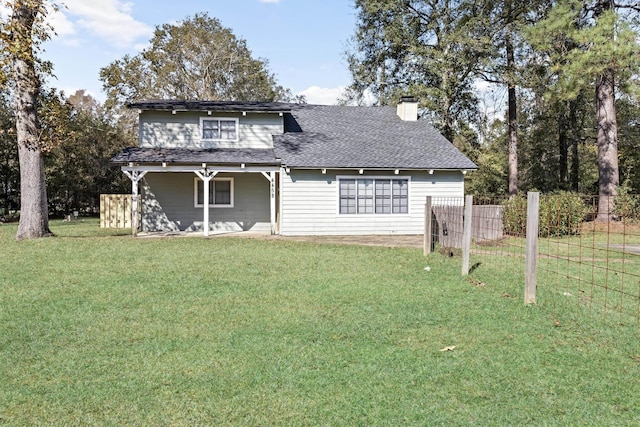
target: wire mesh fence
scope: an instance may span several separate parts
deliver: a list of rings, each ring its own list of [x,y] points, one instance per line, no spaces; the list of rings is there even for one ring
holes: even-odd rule
[[[537,303],[548,307],[555,313],[575,316],[590,315],[616,325],[631,325],[640,330],[640,197],[625,195],[603,202],[596,197],[584,197],[569,193],[541,196],[538,216],[539,224],[536,258]],[[473,199],[469,275],[471,280],[481,283],[520,283],[524,293],[525,276],[527,207],[527,198],[486,197]],[[432,202],[431,239],[432,250],[454,257],[463,249],[464,198],[434,198]],[[503,295],[516,298],[522,295]]]
[[[545,210],[541,210],[541,232],[538,257],[538,273],[542,301],[557,309],[576,307],[581,311],[599,317],[612,324],[640,326],[640,230],[637,216],[633,214],[633,207],[639,200],[637,196],[626,196],[615,198],[609,209],[599,213],[602,203],[597,197],[577,197],[572,200],[549,197]]]

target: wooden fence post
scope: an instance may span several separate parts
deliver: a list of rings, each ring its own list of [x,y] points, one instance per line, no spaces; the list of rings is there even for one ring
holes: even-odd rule
[[[536,304],[536,277],[537,251],[539,227],[539,192],[529,192],[527,196],[527,216],[526,235],[525,274],[524,304]]]
[[[463,231],[462,254],[462,275],[468,275],[470,266],[470,251],[472,232],[472,228],[473,196],[468,194],[465,198],[464,215]]]
[[[432,196],[426,196],[425,209],[425,224],[423,248],[425,256],[431,253],[432,243],[433,239],[432,232]]]

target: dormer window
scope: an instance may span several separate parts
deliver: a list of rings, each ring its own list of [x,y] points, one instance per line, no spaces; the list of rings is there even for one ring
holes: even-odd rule
[[[212,118],[208,117],[200,119],[201,127],[201,134],[202,140],[215,141],[238,141],[238,118]]]

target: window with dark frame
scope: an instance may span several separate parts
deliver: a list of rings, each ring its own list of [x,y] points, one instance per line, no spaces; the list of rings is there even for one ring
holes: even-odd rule
[[[215,178],[210,181],[209,188],[209,205],[216,207],[229,207],[233,206],[233,178],[221,178],[217,179]],[[196,179],[196,206],[203,206],[204,202],[204,183],[201,179]]]
[[[202,140],[237,140],[237,131],[238,121],[234,119],[216,119],[214,118],[201,119]]]
[[[408,178],[395,179],[375,178],[339,178],[339,214],[408,214]]]

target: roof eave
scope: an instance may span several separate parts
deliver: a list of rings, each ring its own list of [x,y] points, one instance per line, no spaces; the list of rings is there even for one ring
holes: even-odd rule
[[[143,111],[179,111],[183,112],[190,111],[234,112],[235,113],[243,112],[260,113],[287,113],[291,111],[291,104],[274,102],[229,102],[207,101],[162,100],[146,100],[126,104],[127,108]]]

